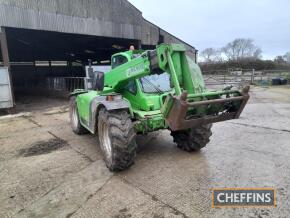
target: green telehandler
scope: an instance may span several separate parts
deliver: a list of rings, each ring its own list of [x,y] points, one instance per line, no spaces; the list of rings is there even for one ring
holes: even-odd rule
[[[70,96],[70,118],[73,131],[77,134],[83,134],[88,132],[98,135],[100,147],[107,167],[112,171],[121,171],[131,166],[134,162],[137,147],[135,139],[137,134],[144,134],[162,129],[169,129],[177,147],[188,152],[197,151],[206,146],[212,133],[211,131],[212,123],[239,118],[249,98],[249,86],[245,87],[241,91],[229,88],[218,91],[208,91],[205,86],[201,71],[197,64],[187,55],[185,47],[181,44],[162,44],[157,46],[155,50],[144,51],[134,50],[113,54],[111,61],[112,70],[105,74],[101,72],[90,72],[92,78],[92,90],[77,89]]]

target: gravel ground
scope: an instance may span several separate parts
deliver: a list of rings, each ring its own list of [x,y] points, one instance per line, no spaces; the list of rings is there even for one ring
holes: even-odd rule
[[[254,88],[251,92],[251,99],[240,119],[214,124],[212,140],[205,149],[198,153],[186,153],[176,148],[168,131],[162,131],[143,137],[138,137],[139,150],[135,164],[129,170],[114,174],[108,171],[102,160],[96,137],[91,135],[78,136],[72,133],[69,123],[67,108],[58,102],[57,107],[36,107],[32,113],[17,117],[0,117],[0,217],[114,217],[118,218],[139,217],[289,217],[290,211],[289,191],[290,177],[290,87],[279,88]],[[211,189],[220,187],[273,187],[277,189],[277,208],[211,208]]]

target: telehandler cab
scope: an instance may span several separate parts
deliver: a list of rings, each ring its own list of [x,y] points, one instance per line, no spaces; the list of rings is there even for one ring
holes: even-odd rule
[[[77,134],[89,132],[98,136],[105,163],[111,171],[118,171],[126,169],[134,163],[137,147],[135,139],[137,134],[144,134],[162,129],[169,129],[177,147],[188,152],[197,151],[206,146],[212,133],[211,131],[212,123],[239,118],[249,98],[249,85],[241,90],[208,91],[205,86],[201,71],[197,64],[187,56],[185,47],[180,44],[162,44],[157,46],[155,50],[146,51],[132,50],[115,54],[112,57],[111,64],[112,70],[105,74],[101,72],[90,72],[95,75],[93,81],[93,90],[76,90],[71,94],[70,103],[70,118],[73,131]]]

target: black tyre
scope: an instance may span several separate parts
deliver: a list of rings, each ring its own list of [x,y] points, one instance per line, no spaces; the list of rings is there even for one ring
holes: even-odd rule
[[[70,98],[70,106],[69,108],[70,122],[73,132],[79,135],[84,134],[89,132],[81,125],[79,118],[78,110],[77,108],[76,97],[74,96]]]
[[[137,148],[136,141],[136,134],[131,120],[129,114],[125,111],[118,111],[108,112],[104,108],[100,110],[98,118],[98,133],[100,145],[103,155],[104,160],[106,164],[110,171],[121,171],[130,167],[134,162],[135,157]]]
[[[177,145],[177,147],[188,152],[197,151],[198,151],[204,147],[208,144],[210,140],[210,136],[212,135],[212,131],[211,130],[212,124],[207,124],[209,125],[204,125],[197,128],[193,128],[188,130],[178,131],[172,131],[171,134],[173,136],[173,140]]]

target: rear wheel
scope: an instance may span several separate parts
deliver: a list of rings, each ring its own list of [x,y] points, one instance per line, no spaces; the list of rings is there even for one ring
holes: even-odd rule
[[[80,135],[88,132],[81,124],[79,118],[78,110],[77,108],[76,97],[74,96],[73,95],[70,99],[70,105],[69,110],[70,118],[70,122],[73,132]]]
[[[137,145],[135,140],[136,136],[135,130],[129,115],[126,111],[119,111],[107,112],[104,108],[100,110],[98,118],[98,134],[101,148],[103,155],[104,160],[109,170],[114,171],[120,171],[126,169],[132,165],[134,161],[136,154]]]
[[[197,151],[198,151],[204,147],[208,144],[210,140],[210,136],[212,135],[212,131],[211,130],[212,124],[207,124],[209,125],[203,125],[197,128],[193,128],[188,130],[176,131],[172,131],[171,134],[173,136],[173,140],[177,145],[177,147],[188,152]]]

